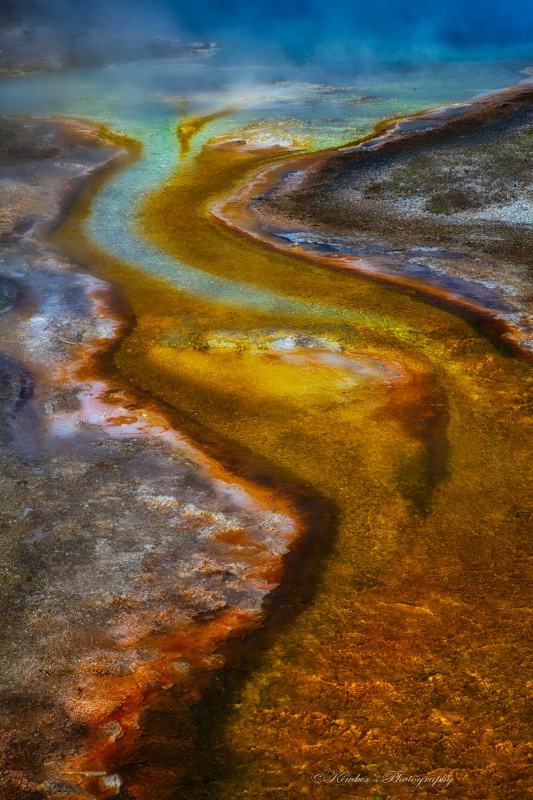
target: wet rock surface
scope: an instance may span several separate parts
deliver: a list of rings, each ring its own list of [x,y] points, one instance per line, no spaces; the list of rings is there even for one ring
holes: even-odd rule
[[[23,405],[33,394],[32,380],[19,365],[0,355],[0,440],[4,444],[8,441],[13,432],[13,428],[17,426],[20,417],[18,413]]]
[[[263,193],[250,192],[246,212],[255,227],[282,247],[330,262],[333,266],[359,270],[407,286],[428,290],[435,296],[452,298],[454,302],[505,321],[514,342],[529,350],[533,310],[531,303],[531,251],[533,243],[533,200],[530,165],[533,136],[532,90],[527,85],[495,97],[493,103],[483,100],[466,107],[445,109],[398,123],[380,136],[298,168],[298,161]]]
[[[2,240],[0,260],[0,389],[2,576],[0,611],[2,649],[0,740],[1,798],[111,797],[122,790],[121,766],[131,758],[143,726],[143,713],[151,697],[172,686],[184,717],[199,685],[224,663],[218,651],[229,635],[239,636],[261,623],[264,599],[280,579],[283,560],[298,532],[294,523],[267,492],[245,486],[179,436],[158,409],[146,409],[120,381],[99,376],[99,358],[109,350],[126,323],[113,309],[113,288],[42,246],[37,235],[50,226],[81,181],[122,154],[99,139],[100,131],[77,123],[3,119],[1,126]]]

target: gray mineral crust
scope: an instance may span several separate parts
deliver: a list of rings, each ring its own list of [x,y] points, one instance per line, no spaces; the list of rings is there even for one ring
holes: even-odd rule
[[[144,705],[150,695],[218,668],[224,662],[216,647],[230,635],[242,633],[262,621],[263,600],[275,583],[264,572],[279,566],[296,532],[292,520],[252,496],[223,472],[214,476],[211,461],[177,434],[158,412],[145,411],[126,386],[98,376],[96,358],[112,344],[121,329],[107,302],[114,289],[42,245],[38,235],[59,213],[75,182],[121,154],[101,141],[90,127],[64,121],[0,120],[0,190],[3,200],[0,222],[0,531],[0,613],[2,664],[0,679],[1,798],[108,797],[120,792],[121,776],[91,764],[91,751],[133,740],[142,727]]]

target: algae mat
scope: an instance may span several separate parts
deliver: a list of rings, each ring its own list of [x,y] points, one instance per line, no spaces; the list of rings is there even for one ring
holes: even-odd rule
[[[529,747],[526,663],[530,613],[529,561],[531,509],[530,443],[532,382],[530,365],[491,343],[468,318],[432,307],[417,297],[240,239],[208,218],[208,206],[280,155],[207,147],[183,157],[179,171],[144,203],[139,220],[140,231],[160,248],[215,280],[231,280],[270,296],[267,308],[230,298],[201,297],[147,276],[97,249],[84,235],[83,221],[92,200],[86,195],[54,237],[61,247],[120,285],[137,321],[116,355],[115,364],[131,384],[171,407],[182,427],[238,463],[255,463],[257,471],[292,485],[327,509],[308,565],[279,597],[283,612],[221,679],[222,689],[205,695],[197,713],[198,739],[185,786],[175,797],[208,798],[353,796],[382,798],[423,796],[440,786],[450,798],[527,797]],[[133,768],[125,790],[133,797],[150,797],[144,766]]]

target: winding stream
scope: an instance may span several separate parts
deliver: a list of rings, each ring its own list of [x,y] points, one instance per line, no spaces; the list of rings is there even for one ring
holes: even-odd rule
[[[525,553],[529,539],[531,366],[498,350],[467,319],[367,280],[263,248],[220,227],[207,214],[208,207],[263,166],[287,156],[281,152],[206,147],[211,137],[231,137],[259,118],[269,132],[281,117],[315,149],[337,146],[370,132],[378,121],[516,82],[517,65],[453,65],[415,74],[379,73],[351,90],[261,81],[245,91],[219,85],[215,67],[181,66],[167,64],[35,77],[2,82],[0,96],[5,112],[87,116],[143,143],[143,156],[83,196],[53,238],[63,250],[121,288],[137,322],[116,355],[116,366],[133,386],[173,407],[184,428],[242,458],[251,458],[334,510],[335,525],[322,530],[315,561],[290,589],[290,616],[257,642],[250,671],[230,673],[224,692],[213,692],[198,709],[199,746],[189,768],[188,798],[344,797],[347,788],[321,777],[338,770],[380,778],[360,796],[412,798],[412,785],[385,786],[381,777],[390,770],[414,774],[454,773],[447,796],[486,798],[495,780],[516,781],[528,737],[520,669],[527,622]],[[152,94],[180,95],[196,83],[186,100],[188,116],[203,118],[181,159],[176,140],[177,108]],[[150,781],[140,765],[131,769],[126,784],[130,797],[152,799]],[[357,102],[369,94],[383,99]]]

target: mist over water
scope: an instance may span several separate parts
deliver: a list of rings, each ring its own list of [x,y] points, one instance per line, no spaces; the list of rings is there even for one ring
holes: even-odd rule
[[[378,3],[349,0],[328,3],[323,0],[274,0],[255,2],[244,0],[204,0],[200,2],[168,0],[97,0],[81,3],[70,0],[7,0],[1,13],[5,24],[14,20],[47,26],[50,46],[67,47],[88,54],[93,50],[101,57],[112,58],[122,52],[130,58],[141,52],[150,38],[154,54],[170,52],[169,40],[215,40],[221,43],[229,61],[242,63],[268,58],[340,72],[390,61],[410,62],[438,60],[463,60],[485,58],[526,57],[533,48],[533,5],[527,0],[473,0],[467,3],[462,0],[403,0],[382,0]]]
[[[230,109],[226,118],[210,122],[192,146],[198,148],[215,135],[235,135],[254,122],[292,125],[310,149],[338,146],[371,132],[378,120],[409,114],[439,104],[465,100],[479,93],[515,84],[522,79],[533,48],[533,7],[523,0],[509,2],[449,0],[383,0],[379,3],[342,0],[333,5],[320,0],[226,0],[110,0],[5,0],[2,15],[4,26],[24,23],[43,35],[48,47],[68,54],[65,65],[79,68],[0,81],[0,103],[3,113],[77,116],[107,123],[112,129],[126,132],[144,143],[145,153],[142,165],[119,176],[102,192],[93,209],[92,235],[111,250],[120,241],[120,256],[167,277],[173,272],[166,258],[151,251],[130,230],[119,233],[107,220],[125,220],[135,214],[137,198],[173,172],[178,155],[175,134],[176,118]],[[179,50],[179,44],[218,41],[219,49]]]

